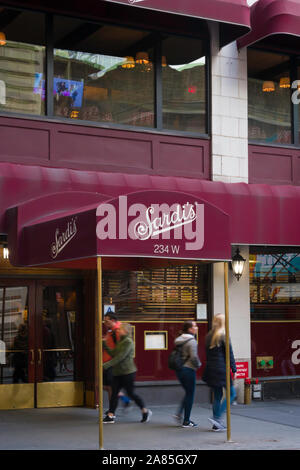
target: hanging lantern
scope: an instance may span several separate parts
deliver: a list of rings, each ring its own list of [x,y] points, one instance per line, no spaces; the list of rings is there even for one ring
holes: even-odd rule
[[[6,36],[4,32],[0,32],[0,46],[2,46],[6,45]]]
[[[272,81],[265,81],[263,84],[262,91],[265,92],[274,92],[275,90],[275,83]]]
[[[290,78],[288,77],[281,77],[280,80],[280,85],[279,83],[280,88],[285,88],[283,89],[290,88]]]
[[[126,60],[122,65],[122,68],[129,69],[134,68],[135,66],[135,62],[133,57],[132,56],[128,56],[127,55]]]
[[[136,55],[136,62],[137,64],[146,65],[149,63],[149,54],[146,52],[138,52]]]
[[[233,257],[231,263],[232,269],[235,276],[238,281],[242,275],[244,267],[246,261],[240,254],[240,252],[238,248],[237,249],[236,253]]]

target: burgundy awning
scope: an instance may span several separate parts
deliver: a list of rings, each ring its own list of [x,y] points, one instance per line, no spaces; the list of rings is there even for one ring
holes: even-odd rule
[[[283,48],[293,51],[295,50],[299,51],[300,43],[300,2],[297,0],[260,0],[251,6],[251,31],[244,36],[238,39],[238,47],[240,48],[254,44],[259,44],[265,46],[279,47],[282,51]]]
[[[228,259],[230,255],[230,245],[237,244],[255,245],[300,246],[300,186],[275,186],[239,183],[232,184],[185,178],[97,172],[0,163],[0,232],[9,234],[9,245],[13,263],[29,265],[83,257],[102,255],[149,256],[206,259]],[[154,204],[165,204],[170,215],[179,204],[181,209],[187,203],[195,206],[199,204],[198,222],[179,219],[185,237],[176,238],[174,229],[167,244],[174,253],[161,252],[153,253],[154,245],[164,244],[166,240],[161,241],[162,234],[153,239],[151,246],[147,242],[143,246],[128,235],[133,229],[131,222],[136,221],[138,205],[147,208]],[[100,203],[103,211],[107,203],[114,217],[108,227],[105,212],[96,214]],[[96,237],[96,230],[100,220],[102,233],[111,229],[112,238]],[[64,241],[68,242],[66,248],[50,259],[52,245],[54,256]],[[83,227],[80,238],[74,235],[79,226]],[[125,217],[121,232],[119,226],[121,217]],[[187,222],[186,232],[182,222]],[[186,245],[182,249],[181,242]],[[114,229],[117,235],[114,239]]]
[[[130,18],[130,12],[129,8],[136,8],[160,11],[161,12],[175,14],[197,18],[216,21],[220,23],[220,39],[221,47],[235,40],[239,37],[250,31],[250,9],[246,0],[102,0],[106,2],[128,6],[128,14]]]

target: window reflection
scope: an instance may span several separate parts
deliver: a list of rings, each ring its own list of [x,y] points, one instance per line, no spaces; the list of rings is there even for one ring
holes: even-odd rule
[[[103,122],[144,127],[154,127],[154,68],[153,64],[154,44],[154,37],[148,32],[110,26],[94,25],[69,19],[63,31],[60,17],[55,17],[55,44],[61,47],[56,47],[54,51],[54,112],[56,116],[60,116],[87,121]],[[67,48],[63,46],[73,46]]]
[[[5,35],[6,39],[6,43],[0,47],[0,110],[7,112],[21,113],[35,115],[45,115],[45,41],[44,18],[43,14],[13,10],[5,8],[0,8],[1,30]],[[33,25],[29,29],[28,25]]]
[[[278,143],[283,144],[292,144],[291,104],[290,79],[290,60],[289,56],[249,49],[248,52],[248,115],[249,139],[265,143],[274,144]]]
[[[28,382],[28,291],[28,287],[19,287],[10,287],[0,288],[0,333],[1,347],[5,352],[2,356],[2,360],[0,365],[1,379],[1,383],[24,383]]]
[[[163,101],[163,127],[166,129],[189,132],[206,133],[206,77],[205,68],[206,62],[203,47],[203,42],[199,40],[174,37],[169,37],[163,41],[162,58]]]
[[[76,331],[77,297],[76,290],[61,287],[49,286],[44,289],[43,330],[43,381],[47,382],[52,381],[71,381],[75,380],[75,361]]]
[[[285,253],[271,253],[273,254],[255,253],[254,248],[249,260],[251,316],[252,320],[261,320],[265,319],[272,320],[300,320],[300,254],[296,252]]]

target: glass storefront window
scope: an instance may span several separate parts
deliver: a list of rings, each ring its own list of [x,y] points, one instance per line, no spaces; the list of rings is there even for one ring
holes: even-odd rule
[[[201,133],[206,133],[206,60],[203,48],[203,42],[196,39],[192,39],[176,37],[168,37],[162,41],[162,75],[163,97],[163,128],[172,130]]]
[[[44,15],[36,13],[12,10],[4,8],[0,8],[1,30],[5,38],[0,46],[0,111],[34,115],[45,115],[45,40]]]
[[[274,253],[266,254],[252,250],[249,263],[250,279],[250,294],[251,320],[300,320],[300,253],[291,252],[287,253]]]
[[[290,57],[286,55],[278,54],[250,49],[248,49],[248,128],[249,140],[253,140],[258,142],[272,144],[290,144],[292,143],[291,92],[291,79],[290,72],[291,64]]]
[[[162,319],[175,320],[196,319],[197,304],[208,304],[208,265],[184,265],[168,268],[146,269],[142,271],[105,271],[103,274],[103,292],[104,304],[113,304],[119,319],[129,321],[149,321]]]

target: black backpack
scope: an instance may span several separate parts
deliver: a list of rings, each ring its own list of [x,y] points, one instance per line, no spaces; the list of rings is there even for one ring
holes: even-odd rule
[[[189,339],[179,345],[176,345],[170,354],[168,360],[168,367],[172,370],[176,371],[180,370],[183,366],[186,359],[184,359],[182,353],[182,349],[184,345],[185,344],[193,338],[189,338]]]

